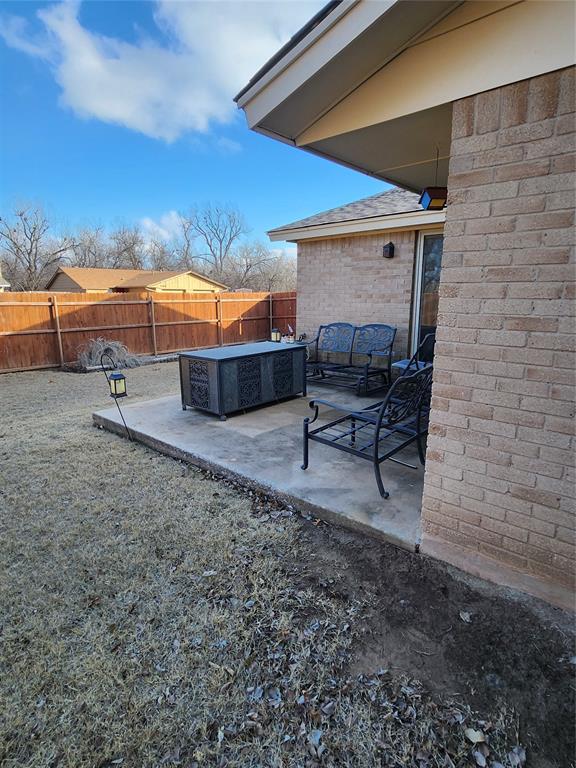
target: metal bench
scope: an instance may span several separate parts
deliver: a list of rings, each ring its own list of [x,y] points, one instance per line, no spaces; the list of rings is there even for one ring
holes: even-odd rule
[[[382,389],[391,383],[391,370],[392,350],[396,333],[395,327],[377,323],[356,327],[348,323],[333,323],[320,327],[317,337],[307,344],[311,351],[307,364],[307,378],[311,381],[353,388],[359,394]]]
[[[312,400],[309,405],[314,411],[314,418],[306,417],[303,424],[303,470],[307,469],[309,462],[309,441],[315,441],[370,461],[373,466],[380,495],[385,499],[389,497],[382,480],[380,466],[383,461],[388,460],[413,468],[415,466],[393,457],[412,443],[416,442],[420,463],[424,464],[424,439],[427,435],[432,377],[432,365],[410,374],[399,377],[391,386],[384,400],[362,409],[356,410],[350,407],[319,399]],[[321,405],[342,414],[337,418],[313,429],[309,428],[318,420]]]

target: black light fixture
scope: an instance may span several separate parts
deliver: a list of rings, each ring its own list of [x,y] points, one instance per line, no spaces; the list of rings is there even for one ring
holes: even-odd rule
[[[387,259],[390,259],[394,257],[394,250],[395,250],[393,242],[389,242],[383,246],[383,257]]]
[[[420,198],[419,203],[424,210],[441,210],[445,207],[447,199],[447,187],[435,187],[428,187],[423,190]]]
[[[271,331],[271,341],[276,342],[280,342],[282,338],[282,335],[280,331],[276,328],[272,328]]]
[[[420,206],[425,210],[441,210],[445,207],[447,199],[447,187],[437,186],[439,155],[439,147],[436,145],[436,156],[435,179],[434,186],[430,186],[423,189],[419,201]]]
[[[108,375],[104,361],[106,357],[110,362],[110,368],[115,369],[116,365],[111,356],[107,353],[103,353],[100,360],[102,371],[103,371],[109,385],[110,395],[114,400],[129,440],[134,441],[128,428],[119,404],[118,399],[127,396],[126,381],[124,374],[119,371],[114,370]]]

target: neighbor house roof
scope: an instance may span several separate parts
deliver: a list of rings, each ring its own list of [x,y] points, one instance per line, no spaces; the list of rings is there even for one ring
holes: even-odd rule
[[[427,224],[442,224],[445,219],[445,211],[423,211],[419,204],[419,195],[400,189],[394,188],[389,190],[352,202],[270,230],[268,234],[271,240],[295,240],[342,235],[388,229],[410,228]]]
[[[138,272],[132,277],[130,277],[115,287],[130,288],[146,288],[180,275],[190,275],[204,281],[222,288],[228,287],[212,278],[190,270],[164,271],[147,271],[143,270]]]
[[[85,290],[108,290],[114,288],[144,288],[183,274],[189,274],[222,288],[227,287],[211,278],[191,270],[163,271],[128,269],[96,268],[60,267],[47,286],[48,289],[59,273],[64,273],[78,285]]]

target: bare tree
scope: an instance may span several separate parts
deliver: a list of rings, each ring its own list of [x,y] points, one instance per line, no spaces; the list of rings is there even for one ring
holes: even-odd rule
[[[4,272],[14,290],[38,290],[44,287],[63,259],[69,256],[74,245],[74,240],[69,237],[54,238],[49,233],[49,221],[40,207],[29,206],[15,212],[11,220],[0,218],[0,248]]]
[[[145,269],[145,245],[143,236],[139,228],[136,226],[129,227],[125,226],[120,226],[110,234],[109,266],[114,268]]]
[[[222,277],[225,283],[231,287],[237,288],[252,289],[255,284],[260,282],[259,279],[262,273],[266,270],[266,266],[272,263],[274,256],[262,242],[248,242],[240,244],[229,256]]]
[[[176,259],[177,266],[184,269],[199,269],[198,258],[196,251],[195,242],[197,235],[191,219],[185,215],[179,214],[179,233],[174,239],[172,246],[174,255]]]
[[[296,259],[289,255],[282,253],[274,256],[272,260],[268,262],[259,269],[258,284],[258,290],[275,291],[291,291],[296,290]]]
[[[223,277],[234,247],[243,234],[247,232],[246,224],[240,212],[231,207],[218,204],[209,204],[201,209],[193,209],[186,215],[182,214],[183,230],[186,226],[189,236],[193,234],[201,242],[201,249],[195,254],[194,258],[204,263],[211,275],[217,278]]]
[[[147,259],[150,269],[161,271],[174,270],[179,267],[177,255],[171,249],[167,243],[159,239],[154,238],[147,244]]]
[[[72,261],[74,266],[88,268],[107,267],[109,258],[109,245],[100,226],[92,229],[88,228],[82,229],[75,238],[75,241],[71,248],[72,252]]]

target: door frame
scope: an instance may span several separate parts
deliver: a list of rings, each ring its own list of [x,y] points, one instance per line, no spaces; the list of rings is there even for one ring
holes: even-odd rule
[[[444,228],[432,228],[417,231],[416,236],[415,264],[412,294],[410,353],[411,355],[415,353],[418,346],[418,342],[420,325],[420,314],[422,295],[423,257],[423,252],[424,240],[426,236],[435,236],[440,235],[444,236]]]

